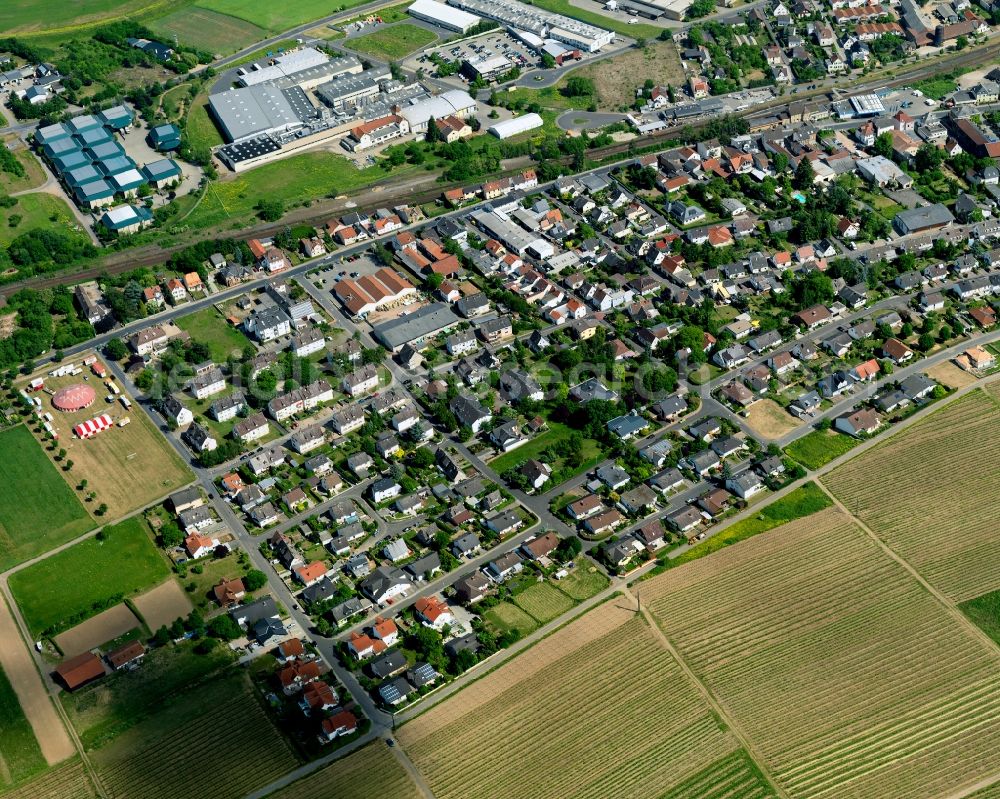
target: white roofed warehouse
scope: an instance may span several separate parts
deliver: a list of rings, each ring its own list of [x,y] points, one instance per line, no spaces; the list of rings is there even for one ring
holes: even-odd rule
[[[439,120],[449,116],[456,116],[464,119],[476,114],[477,104],[468,93],[460,90],[450,90],[442,93],[403,107],[399,110],[399,114],[408,122],[411,132],[418,134],[426,131],[429,119]]]
[[[498,122],[487,129],[489,133],[500,139],[506,139],[534,129],[542,128],[543,120],[537,113],[529,113],[515,118]]]
[[[416,0],[407,10],[411,16],[446,29],[463,33],[467,33],[481,21],[479,17],[461,10],[433,0]]]

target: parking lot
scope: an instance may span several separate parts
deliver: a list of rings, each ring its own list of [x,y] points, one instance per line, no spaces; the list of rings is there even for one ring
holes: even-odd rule
[[[429,74],[435,74],[435,67],[430,58],[433,53],[437,53],[443,60],[460,62],[500,56],[505,57],[514,65],[521,68],[522,72],[538,64],[538,58],[534,52],[523,43],[504,31],[493,31],[486,34],[459,42],[447,43],[430,47],[412,57],[403,64],[405,68],[413,70],[422,69]],[[457,74],[448,79],[468,84],[468,78]]]

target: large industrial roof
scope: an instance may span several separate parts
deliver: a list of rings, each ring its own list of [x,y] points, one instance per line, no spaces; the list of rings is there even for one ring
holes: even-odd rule
[[[235,89],[210,96],[210,105],[213,113],[223,130],[225,137],[230,141],[237,141],[265,132],[287,127],[297,126],[301,121],[283,90],[267,85]]]
[[[428,19],[441,21],[462,30],[466,30],[477,24],[481,20],[478,16],[433,0],[417,0],[407,9],[410,14]]]
[[[310,47],[305,47],[274,58],[274,64],[257,70],[250,70],[239,79],[244,86],[252,86],[282,78],[329,61],[328,56]]]
[[[453,114],[463,115],[470,107],[475,107],[475,102],[468,93],[460,90],[449,90],[439,95],[428,98],[402,108],[399,113],[407,120],[411,127],[424,124],[431,118],[440,119]]]

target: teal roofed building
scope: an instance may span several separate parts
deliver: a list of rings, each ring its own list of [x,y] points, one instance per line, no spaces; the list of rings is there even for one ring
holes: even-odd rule
[[[95,208],[110,205],[113,201],[115,192],[112,186],[103,179],[99,179],[85,183],[76,187],[74,193],[77,200],[81,205],[91,208]]]
[[[78,134],[97,129],[103,129],[103,123],[101,119],[94,115],[87,114],[78,116],[70,120],[67,124],[69,128],[74,134]]]
[[[147,140],[152,147],[159,151],[168,151],[177,149],[180,144],[180,131],[174,124],[165,124],[154,127],[150,130],[147,136]]]
[[[60,122],[55,124],[46,126],[37,129],[34,134],[35,140],[42,146],[55,141],[69,138],[71,134],[70,130]]]
[[[63,175],[64,179],[68,185],[74,188],[89,182],[104,179],[104,174],[97,169],[94,165],[89,164],[70,170]]]
[[[95,165],[106,175],[113,175],[123,173],[135,169],[136,165],[132,159],[126,156],[115,156],[100,161]]]
[[[52,159],[52,163],[55,169],[60,173],[64,173],[82,166],[91,164],[91,160],[86,154],[79,150],[75,149],[67,152]]]
[[[128,130],[134,122],[134,114],[126,105],[118,105],[100,112],[99,116],[104,125],[114,131]]]
[[[116,157],[122,157],[126,155],[125,151],[117,141],[111,140],[96,145],[87,149],[86,152],[91,159],[95,161],[105,160]]]
[[[124,172],[122,172],[108,176],[108,182],[115,188],[116,192],[129,196],[133,196],[139,187],[145,184],[146,180],[138,170],[133,168]]]
[[[74,139],[67,137],[50,141],[44,145],[43,150],[46,156],[50,159],[74,151],[81,149]]]
[[[170,184],[181,177],[182,172],[179,166],[173,159],[165,158],[147,164],[142,167],[142,171],[148,182],[157,189],[161,188]]]
[[[112,135],[106,128],[100,126],[96,128],[91,128],[74,134],[74,137],[83,148],[93,147],[104,142],[112,141]]]
[[[153,219],[150,211],[143,206],[125,205],[120,205],[106,211],[101,218],[101,223],[109,230],[121,234],[127,234],[134,233],[152,224]]]

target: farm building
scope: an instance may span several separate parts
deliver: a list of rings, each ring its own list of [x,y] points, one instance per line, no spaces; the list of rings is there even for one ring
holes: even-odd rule
[[[100,659],[91,652],[86,652],[66,660],[56,668],[55,673],[61,682],[71,691],[105,675],[105,669]]]
[[[465,34],[481,21],[479,17],[469,13],[433,0],[416,0],[407,10],[410,15],[416,18],[446,29],[455,31]]]
[[[536,113],[529,113],[513,119],[500,121],[488,128],[488,132],[493,135],[502,140],[518,135],[522,133],[542,127],[543,121],[541,117]]]

